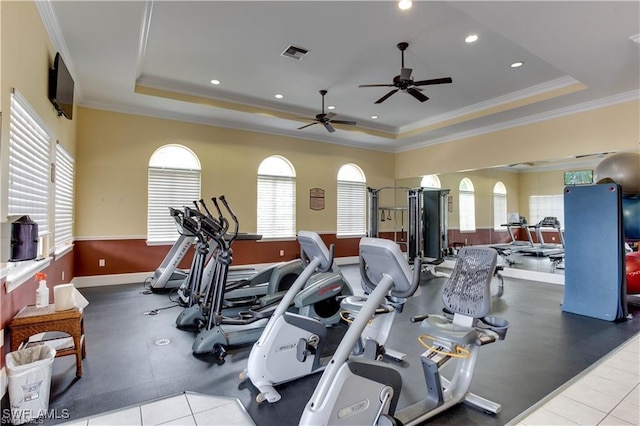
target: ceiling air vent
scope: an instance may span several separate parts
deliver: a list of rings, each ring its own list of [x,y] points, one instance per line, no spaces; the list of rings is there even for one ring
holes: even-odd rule
[[[283,56],[293,58],[297,60],[301,59],[309,53],[309,50],[303,48],[290,45],[280,54]]]

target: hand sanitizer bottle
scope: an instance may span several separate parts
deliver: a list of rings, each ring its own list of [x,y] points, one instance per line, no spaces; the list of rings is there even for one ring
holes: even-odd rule
[[[46,274],[40,272],[35,274],[35,280],[39,281],[39,286],[36,292],[36,307],[44,307],[48,306],[49,302],[49,290],[47,286],[46,279]]]

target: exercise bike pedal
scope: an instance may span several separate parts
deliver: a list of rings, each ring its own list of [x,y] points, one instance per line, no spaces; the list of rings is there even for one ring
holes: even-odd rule
[[[303,363],[305,362],[308,356],[315,354],[315,347],[310,344],[310,342],[303,338],[300,338],[296,347],[297,352],[296,355],[297,360]]]
[[[227,352],[226,348],[222,345],[218,343],[215,343],[212,350],[213,357],[217,360],[219,364],[221,364],[225,362],[225,357],[227,356]]]

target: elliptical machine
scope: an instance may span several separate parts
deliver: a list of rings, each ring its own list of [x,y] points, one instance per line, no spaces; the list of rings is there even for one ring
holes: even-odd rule
[[[234,230],[229,234],[229,222],[222,213],[215,197],[211,199],[218,212],[217,218],[212,215],[203,199],[194,202],[196,209],[185,208],[185,212],[189,212],[188,216],[196,217],[202,229],[198,228],[199,232],[206,234],[211,242],[209,249],[209,260],[195,278],[186,280],[185,285],[178,290],[178,295],[186,307],[176,318],[176,327],[186,330],[201,329],[206,323],[208,314],[211,310],[213,292],[209,290],[211,283],[215,281],[215,276],[220,264],[215,254],[223,246],[228,246],[229,251],[235,239],[259,239],[259,235],[238,233],[239,224],[235,218]],[[304,263],[299,259],[286,262],[281,262],[264,269],[251,275],[247,278],[225,283],[223,306],[228,316],[231,310],[235,316],[239,311],[250,309],[251,307],[268,305],[280,299],[286,290],[304,270]],[[200,207],[207,213],[201,212]],[[201,252],[196,251],[196,256]]]
[[[496,264],[497,254],[492,248],[464,247],[460,252],[453,271],[443,291],[443,301],[447,315],[423,315],[421,327],[428,335],[420,336],[419,341],[428,349],[420,356],[427,389],[425,399],[396,412],[396,407],[402,386],[402,377],[397,370],[383,363],[348,357],[350,349],[357,340],[376,304],[383,300],[389,291],[405,296],[411,295],[417,286],[417,280],[409,281],[410,269],[398,246],[391,241],[363,238],[360,245],[360,253],[367,266],[367,284],[374,287],[369,300],[345,335],[306,406],[300,421],[300,425],[334,424],[417,425],[463,400],[488,412],[499,413],[501,405],[482,398],[468,391],[480,346],[504,338],[508,324],[505,320],[486,316],[490,310],[491,296],[489,287]],[[440,376],[439,369],[451,360],[456,363],[454,376],[451,381]]]
[[[275,311],[282,297],[272,298],[273,303],[253,307],[233,315],[223,312],[226,280],[228,269],[232,261],[231,241],[217,236],[211,236],[218,246],[215,256],[217,266],[212,283],[209,286],[205,300],[209,308],[206,317],[206,323],[195,339],[192,348],[194,354],[212,354],[219,362],[223,362],[229,348],[248,345],[259,339],[270,317]],[[294,301],[294,306],[287,308],[296,308],[301,314],[319,318],[324,325],[332,325],[340,321],[338,296],[353,294],[339,272],[327,272],[323,274],[315,274],[317,268],[307,265],[297,279],[306,284],[305,288],[298,294]],[[237,218],[222,195],[220,200],[236,225]],[[221,211],[217,205],[216,200],[212,199],[221,215]]]
[[[247,368],[240,373],[240,380],[250,379],[259,392],[255,399],[259,403],[266,401],[274,403],[282,399],[274,386],[322,371],[328,363],[331,357],[323,356],[327,335],[326,326],[318,319],[286,311],[289,306],[298,298],[305,283],[300,278],[291,287],[270,319],[260,338],[253,346],[248,359]],[[352,352],[374,359],[380,358],[385,351],[383,346],[386,342],[397,310],[401,310],[401,306],[385,304],[378,307]],[[329,251],[317,233],[306,231],[299,231],[298,238],[302,251],[310,260],[308,268],[314,267],[321,271],[328,270],[333,262],[333,245]],[[366,297],[352,295],[341,300],[342,318],[349,322],[348,316],[357,315],[366,301]]]

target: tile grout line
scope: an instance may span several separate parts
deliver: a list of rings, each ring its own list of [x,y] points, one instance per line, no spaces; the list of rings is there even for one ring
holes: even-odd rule
[[[524,420],[546,405],[550,401],[577,383],[581,379],[589,375],[598,367],[602,365],[616,354],[620,353],[637,341],[640,342],[640,333],[638,333],[632,337],[599,360],[552,392],[506,424],[509,425],[526,424]],[[629,395],[628,394],[617,402],[616,407]],[[609,416],[613,409],[608,413],[603,413]],[[571,399],[577,402],[581,402],[572,398]],[[594,407],[590,407],[596,410],[601,411]],[[560,415],[558,416],[565,418],[564,416]],[[568,398],[570,398],[566,395],[563,395]],[[545,408],[547,411],[551,411]]]

